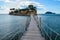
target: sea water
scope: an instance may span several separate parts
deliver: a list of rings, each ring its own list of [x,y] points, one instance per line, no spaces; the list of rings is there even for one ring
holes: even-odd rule
[[[7,15],[2,15],[1,13],[0,18],[0,40],[9,40],[13,39],[14,36],[19,33],[23,33],[24,32],[26,27],[27,19],[29,19],[29,17],[27,16],[19,16]],[[28,21],[29,23],[29,20]]]
[[[50,38],[45,40],[49,40],[50,39],[50,40],[60,40],[60,14],[41,14],[41,15],[38,15],[39,18],[40,18],[41,21],[41,27],[40,27],[41,28],[41,31],[44,37],[45,36],[46,38]],[[46,36],[47,36],[47,37]]]

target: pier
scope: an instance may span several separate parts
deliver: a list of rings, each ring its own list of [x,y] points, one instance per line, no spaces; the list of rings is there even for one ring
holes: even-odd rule
[[[31,17],[31,20],[29,26],[27,30],[24,34],[20,40],[45,40],[41,35],[41,34],[38,28],[38,25],[33,15],[29,16]]]

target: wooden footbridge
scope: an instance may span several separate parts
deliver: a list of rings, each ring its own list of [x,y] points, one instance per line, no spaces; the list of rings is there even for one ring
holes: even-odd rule
[[[45,40],[41,35],[41,34],[38,28],[38,25],[33,15],[31,15],[31,20],[29,26],[27,30],[24,34],[20,40]]]

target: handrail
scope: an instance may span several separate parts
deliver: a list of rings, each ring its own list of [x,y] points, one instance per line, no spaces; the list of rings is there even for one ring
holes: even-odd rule
[[[60,34],[55,31],[49,27],[46,23],[42,22],[41,21],[41,16],[39,19],[39,25],[41,26],[39,26],[41,30],[40,31],[42,31],[42,30],[45,31],[46,35],[48,36],[50,40],[52,40],[52,39],[45,30],[44,27],[43,29],[41,25],[44,24],[45,26],[46,27],[51,31],[55,33],[56,34],[58,35],[55,36],[55,40],[57,40],[57,37],[60,36]]]
[[[60,34],[55,31],[49,27],[48,26],[48,25],[44,23],[49,30],[50,28],[50,30],[58,35],[60,35]]]

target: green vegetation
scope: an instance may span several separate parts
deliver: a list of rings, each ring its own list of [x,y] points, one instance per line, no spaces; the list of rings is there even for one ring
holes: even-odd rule
[[[31,13],[35,15],[37,14],[36,6],[35,8],[33,5],[29,5],[28,7],[24,9],[18,9],[20,8],[17,9],[13,8],[9,9],[12,11],[8,13],[11,15],[22,15],[20,16],[24,15],[27,16],[25,15],[30,15]]]

